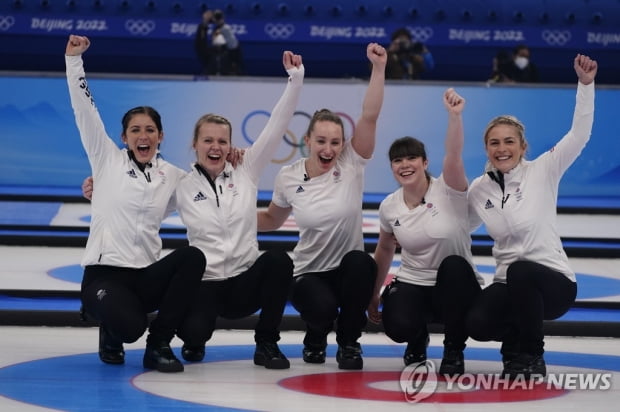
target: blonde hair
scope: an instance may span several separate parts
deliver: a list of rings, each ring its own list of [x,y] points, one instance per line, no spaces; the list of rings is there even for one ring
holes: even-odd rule
[[[485,148],[488,141],[488,137],[490,130],[499,125],[506,125],[511,126],[516,128],[521,145],[526,149],[528,145],[525,136],[525,128],[522,122],[514,116],[510,115],[500,115],[491,120],[488,124],[485,129],[484,136],[484,142]]]
[[[222,124],[228,126],[229,132],[229,143],[231,143],[232,135],[232,126],[229,120],[222,116],[210,113],[202,116],[198,119],[195,125],[193,134],[192,147],[197,142],[198,138],[198,133],[200,128],[202,124],[209,123]]]

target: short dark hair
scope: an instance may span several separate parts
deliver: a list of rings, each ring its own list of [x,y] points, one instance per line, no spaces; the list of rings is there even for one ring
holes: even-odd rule
[[[397,158],[401,158],[409,156],[421,157],[425,161],[427,158],[425,147],[423,143],[419,140],[415,138],[409,136],[405,136],[397,139],[392,143],[389,149],[388,153],[390,162]]]
[[[128,127],[130,121],[135,115],[140,114],[144,114],[148,116],[152,119],[156,126],[159,132],[163,132],[162,122],[160,114],[153,108],[149,106],[138,106],[127,111],[124,115],[121,121],[122,125],[122,131],[124,135]]]

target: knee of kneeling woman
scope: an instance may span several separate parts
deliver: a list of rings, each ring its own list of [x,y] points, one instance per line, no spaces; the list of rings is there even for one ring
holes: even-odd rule
[[[450,255],[443,259],[439,266],[437,271],[438,277],[445,279],[456,279],[461,280],[463,277],[463,272],[469,270],[471,266],[467,260],[461,256],[457,255]]]
[[[506,283],[513,283],[520,280],[525,279],[529,273],[531,268],[530,265],[533,263],[526,261],[515,261],[508,266],[506,272]]]
[[[186,260],[192,267],[196,268],[196,272],[198,272],[202,275],[204,273],[206,266],[206,258],[204,254],[201,250],[194,246],[188,246],[186,254]]]
[[[341,262],[341,267],[345,268],[349,268],[359,276],[361,274],[366,273],[373,278],[376,277],[377,269],[376,263],[374,259],[366,252],[357,250],[353,250],[346,253]]]
[[[465,324],[467,333],[472,339],[479,341],[488,341],[492,339],[488,335],[487,328],[484,326],[485,324],[484,318],[475,314],[468,314],[465,320]]]
[[[259,259],[265,259],[265,264],[270,267],[277,268],[279,273],[290,274],[291,278],[293,271],[293,262],[287,252],[283,250],[268,250],[261,255]]]

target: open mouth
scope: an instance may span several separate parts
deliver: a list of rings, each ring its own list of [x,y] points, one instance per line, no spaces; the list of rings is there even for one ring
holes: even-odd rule
[[[333,157],[329,157],[319,156],[319,161],[320,159],[321,164],[326,165],[330,163],[333,159]]]
[[[140,155],[144,156],[148,155],[150,150],[150,147],[151,146],[142,144],[137,146],[137,151]]]

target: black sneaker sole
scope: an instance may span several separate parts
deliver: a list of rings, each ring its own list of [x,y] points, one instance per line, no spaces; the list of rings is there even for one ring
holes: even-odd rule
[[[120,365],[124,364],[125,360],[124,359],[124,355],[122,356],[106,356],[105,354],[99,353],[99,357],[102,362],[107,364],[114,365]]]
[[[149,369],[156,370],[163,373],[170,373],[183,372],[184,368],[183,364],[179,362],[170,363],[166,364],[161,364],[149,359],[143,359],[143,368]]]
[[[290,369],[290,363],[288,359],[284,359],[266,360],[264,356],[258,355],[254,355],[254,364],[258,366],[262,366],[268,369]]]

